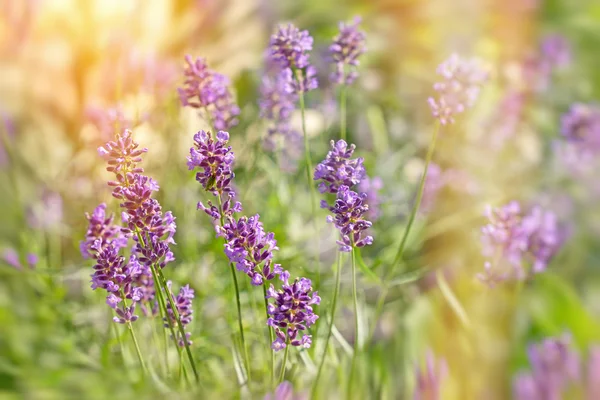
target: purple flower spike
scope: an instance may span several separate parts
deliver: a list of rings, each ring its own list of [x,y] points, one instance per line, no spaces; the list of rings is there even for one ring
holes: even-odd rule
[[[181,322],[184,327],[192,321],[192,316],[193,312],[192,307],[192,302],[195,296],[194,290],[189,287],[189,284],[180,288],[179,294],[175,296],[170,292],[178,313]],[[190,339],[192,333],[187,332],[185,338],[181,337],[180,332],[176,331],[179,347],[185,347],[186,340],[188,345],[192,345],[192,341]],[[169,318],[171,322],[171,325],[176,326],[177,320],[170,303],[171,302],[167,302],[167,309]],[[167,285],[170,291],[171,291],[172,282],[168,280]],[[164,325],[165,328],[170,327],[168,322],[165,318]]]
[[[339,34],[334,38],[334,42],[329,48],[329,52],[335,65],[335,71],[331,76],[331,81],[336,84],[345,85],[351,85],[358,76],[356,68],[359,64],[358,58],[366,51],[365,40],[365,33],[358,29],[361,19],[360,17],[355,17],[353,21],[349,24],[342,22],[339,23]]]
[[[520,280],[525,279],[533,274],[543,272],[550,261],[559,250],[565,239],[564,231],[560,228],[555,214],[549,211],[545,211],[537,206],[532,208],[530,212],[524,215],[518,202],[513,201],[503,207],[496,209],[487,208],[486,215],[490,222],[482,228],[482,234],[483,254],[492,260],[486,262],[484,274],[479,274],[477,278],[492,287],[504,280],[515,279]],[[527,273],[526,263],[532,266]]]
[[[106,204],[101,203],[94,211],[91,215],[86,212],[86,217],[89,222],[87,231],[84,239],[80,243],[80,250],[83,258],[96,258],[98,251],[100,251],[107,245],[112,244],[119,249],[127,246],[127,238],[124,237],[119,226],[113,224],[113,215],[106,216]],[[96,243],[97,239],[101,242]]]
[[[346,186],[341,186],[337,193],[337,198],[333,206],[328,206],[323,200],[321,206],[330,210],[335,216],[327,216],[327,221],[334,224],[336,228],[340,230],[342,240],[337,241],[340,251],[347,252],[351,252],[353,247],[362,247],[373,244],[373,236],[363,236],[363,232],[371,227],[372,223],[364,219],[364,216],[370,208],[365,202],[367,197],[366,193],[357,193],[351,190]]]
[[[363,158],[351,158],[356,147],[354,144],[349,145],[343,140],[339,140],[335,143],[332,139],[330,143],[331,149],[324,160],[316,166],[314,174],[314,180],[320,180],[318,187],[321,193],[337,193],[340,187],[343,185],[350,187],[358,184],[367,175],[363,163]]]
[[[282,288],[276,291],[272,284],[267,291],[267,299],[273,299],[273,303],[269,303],[268,309],[268,313],[271,317],[268,319],[267,324],[275,329],[276,338],[272,344],[272,349],[277,352],[289,345],[309,348],[311,344],[311,336],[305,333],[308,328],[315,323],[318,317],[313,311],[312,304],[320,304],[320,298],[317,292],[312,293],[311,280],[304,278],[298,278],[291,284],[288,283],[287,277],[283,283]],[[297,335],[302,331],[301,336]]]
[[[445,360],[436,360],[432,352],[428,351],[426,355],[426,360],[425,369],[416,368],[416,385],[413,398],[415,400],[437,400],[441,398],[441,383],[448,373],[448,368]]]
[[[194,146],[190,150],[190,155],[188,158],[188,166],[189,170],[198,169],[202,170],[196,173],[196,179],[203,187],[207,191],[212,192],[215,196],[224,193],[229,193],[233,196],[231,182],[234,176],[232,169],[232,165],[235,158],[230,146],[228,146],[229,134],[220,130],[214,138],[210,132],[200,131],[194,137]]]
[[[291,23],[286,26],[280,26],[277,32],[271,36],[268,52],[270,60],[279,65],[282,70],[286,71],[288,83],[287,91],[293,93],[305,92],[318,88],[318,83],[316,77],[316,71],[309,61],[309,52],[312,50],[313,40],[307,30],[301,31]]]
[[[272,263],[273,251],[278,250],[277,243],[272,232],[265,232],[263,225],[259,220],[259,214],[252,217],[241,217],[237,220],[230,216],[225,224],[219,228],[219,235],[226,239],[225,252],[231,263],[235,264],[237,269],[247,274],[251,279],[252,284],[256,286],[260,286],[267,280],[271,280],[284,272],[280,265]]]
[[[565,115],[561,118],[561,128],[562,134],[569,144],[578,155],[580,162],[585,162],[592,159],[600,153],[600,108],[596,105],[575,103]]]
[[[473,107],[479,95],[480,89],[483,84],[488,78],[488,74],[482,66],[480,61],[476,59],[464,59],[453,53],[448,59],[439,65],[437,72],[443,79],[442,81],[434,84],[433,88],[438,94],[437,98],[430,97],[428,101],[432,111],[433,116],[439,120],[442,125],[450,124],[454,123],[454,116],[463,112],[467,109]]]
[[[267,394],[263,400],[308,400],[307,396],[300,394],[295,394],[292,384],[288,381],[284,381],[276,388],[274,393]]]
[[[570,339],[567,335],[561,338],[550,338],[529,347],[528,353],[531,366],[531,373],[520,373],[515,379],[513,387],[515,399],[520,400],[534,400],[561,399],[569,385],[580,382],[580,362],[579,357],[570,347]]]
[[[206,114],[207,120],[213,123],[215,128],[219,130],[228,129],[238,124],[237,117],[240,111],[230,92],[230,82],[227,77],[212,70],[208,66],[205,59],[201,58],[194,59],[189,55],[185,55],[186,66],[184,72],[185,79],[183,87],[178,89],[180,99],[183,106],[187,106],[198,109],[202,109]]]

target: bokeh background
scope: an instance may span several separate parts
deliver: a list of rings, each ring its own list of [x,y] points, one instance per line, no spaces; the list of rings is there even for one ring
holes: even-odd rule
[[[165,210],[172,210],[178,223],[175,265],[168,272],[170,279],[189,283],[195,289],[194,354],[211,376],[207,394],[236,397],[228,328],[224,315],[231,313],[226,264],[209,222],[195,208],[203,195],[184,161],[195,132],[206,127],[193,111],[181,108],[175,88],[181,84],[184,54],[206,57],[212,68],[230,77],[241,109],[239,125],[231,130],[231,143],[236,153],[236,184],[249,214],[259,212],[267,229],[275,232],[280,248],[279,261],[308,276],[322,275],[318,289],[325,304],[333,289],[334,233],[322,214],[317,237],[308,227],[310,210],[301,161],[278,160],[263,149],[264,124],[258,119],[258,85],[267,41],[278,22],[291,21],[315,37],[314,63],[324,71],[324,56],[339,21],[362,15],[368,48],[360,67],[361,77],[349,92],[348,132],[371,177],[381,177],[381,217],[374,223],[375,244],[361,253],[366,265],[382,277],[394,255],[409,211],[434,123],[427,104],[437,65],[452,52],[484,58],[493,72],[476,109],[457,124],[442,130],[435,158],[439,180],[431,184],[402,265],[383,286],[364,277],[360,281],[365,334],[373,329],[372,344],[361,362],[360,373],[371,398],[410,398],[415,371],[428,349],[448,364],[443,399],[510,399],[514,373],[528,366],[526,346],[536,340],[569,332],[582,356],[600,337],[600,182],[593,172],[575,174],[556,158],[555,148],[560,141],[560,118],[574,102],[596,102],[600,95],[600,3],[592,0],[373,0],[369,1],[161,0],[0,0],[0,253],[0,399],[156,398],[158,392],[186,398],[186,391],[174,391],[166,385],[132,385],[124,372],[104,296],[89,289],[90,263],[81,258],[78,244],[87,229],[84,215],[102,201],[117,209],[105,184],[108,175],[95,149],[110,138],[111,127],[106,127],[106,110],[118,108],[127,117],[141,146],[150,148],[143,165],[162,187],[157,196]],[[570,236],[547,270],[517,294],[512,286],[489,290],[473,277],[483,266],[479,236],[485,204],[501,205],[512,199],[540,204],[556,212]],[[326,84],[326,72],[319,90],[309,95],[307,118],[314,160],[322,160],[331,138],[337,137],[339,113],[334,89]],[[570,47],[568,59],[548,77],[527,73],[547,35],[564,36]],[[353,330],[348,268],[344,269],[338,353],[358,336]],[[294,381],[300,392],[310,387],[310,374],[299,372]],[[383,289],[387,293],[381,319],[374,319],[377,298]],[[343,381],[343,367],[328,369],[326,382]],[[244,304],[260,304],[260,296],[248,294]],[[263,325],[249,338],[259,343]],[[451,290],[440,290],[440,274]],[[335,383],[326,392],[335,399]]]

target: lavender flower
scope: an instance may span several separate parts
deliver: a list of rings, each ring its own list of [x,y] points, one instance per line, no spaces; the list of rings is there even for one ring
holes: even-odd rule
[[[513,386],[515,398],[519,400],[547,400],[560,399],[569,385],[580,380],[580,361],[578,355],[570,349],[570,340],[568,336],[560,338],[550,338],[529,347],[528,353],[531,366],[531,372],[518,375]]]
[[[285,381],[280,384],[276,388],[274,393],[265,395],[264,400],[307,400],[306,396],[302,394],[295,394],[292,384],[287,381]]]
[[[429,350],[426,355],[426,361],[425,368],[421,370],[421,369],[417,367],[416,372],[416,384],[413,399],[416,400],[437,400],[441,398],[441,388],[442,380],[447,376],[448,370],[446,362],[443,360],[436,361],[433,355]]]
[[[268,309],[268,313],[271,317],[268,319],[267,324],[275,329],[276,337],[271,346],[274,351],[279,351],[289,345],[310,348],[312,341],[312,336],[304,333],[309,327],[315,323],[318,317],[313,311],[311,306],[320,304],[320,298],[317,292],[312,293],[311,280],[304,278],[296,278],[292,284],[288,283],[289,274],[286,273],[282,275],[283,284],[281,289],[277,290],[271,285],[267,292],[267,299],[273,299],[273,303],[269,303]],[[298,335],[301,330],[303,332],[301,336]]]
[[[335,64],[336,71],[331,75],[331,81],[336,84],[351,85],[358,76],[356,68],[359,64],[358,58],[366,51],[365,40],[365,33],[357,29],[361,21],[361,17],[355,17],[352,23],[347,24],[343,22],[339,22],[339,34],[334,38],[334,42],[329,48],[330,54]]]
[[[192,320],[192,316],[193,312],[192,307],[192,301],[195,295],[193,290],[187,285],[181,287],[177,296],[174,296],[171,290],[172,281],[168,281],[167,284],[169,290],[169,294],[173,299],[175,305],[182,325],[185,326],[189,324]],[[172,325],[177,325],[177,319],[169,302],[167,302],[167,313]],[[178,343],[180,347],[185,347],[184,339],[179,332],[177,332],[178,338]],[[185,338],[188,345],[192,345],[192,341],[190,339],[191,333],[187,332]],[[167,328],[170,326],[167,320],[165,319],[164,327]]]
[[[88,221],[88,228],[85,235],[85,239],[80,242],[80,251],[83,258],[95,258],[98,251],[102,250],[107,245],[112,244],[117,248],[124,248],[127,244],[127,240],[121,232],[121,227],[113,224],[113,215],[106,216],[106,204],[101,203],[90,216],[89,212],[85,214]],[[101,242],[96,243],[97,239]]]
[[[550,68],[560,68],[569,65],[571,61],[571,51],[569,43],[564,36],[557,34],[552,34],[544,37],[541,43],[540,48],[543,60],[548,64]]]
[[[320,193],[337,193],[341,186],[351,187],[359,183],[366,175],[365,168],[361,157],[353,159],[351,158],[356,147],[354,144],[348,146],[344,140],[339,140],[335,143],[332,139],[330,143],[331,149],[324,160],[316,166],[314,174],[314,180],[321,180],[318,186]]]
[[[372,223],[364,219],[364,216],[367,212],[369,208],[365,201],[367,197],[366,193],[357,193],[349,189],[348,186],[342,185],[337,192],[337,198],[333,206],[328,206],[324,199],[321,203],[321,207],[329,209],[334,215],[327,217],[327,222],[333,223],[336,228],[340,230],[342,240],[337,241],[340,251],[347,252],[351,252],[354,247],[362,247],[373,244],[373,236],[367,236],[363,237],[363,232],[371,227]]]
[[[295,93],[310,91],[318,87],[315,68],[309,63],[309,52],[312,50],[313,40],[307,30],[301,31],[291,23],[286,26],[280,25],[277,31],[271,36],[268,53],[271,60],[278,64],[282,70],[287,70],[288,84],[287,91]]]
[[[443,80],[434,84],[433,88],[438,94],[437,98],[430,97],[428,101],[434,117],[438,118],[442,125],[454,123],[454,116],[463,112],[467,109],[473,107],[479,95],[480,89],[484,82],[488,79],[488,75],[478,59],[473,58],[469,59],[464,59],[453,53],[448,59],[439,65],[437,73],[442,76]]]
[[[63,217],[63,199],[59,193],[44,189],[41,195],[38,203],[28,207],[27,214],[27,219],[28,225],[36,230],[46,231],[47,232],[55,230],[60,227]]]
[[[481,280],[493,286],[503,279],[524,279],[528,276],[524,267],[526,262],[531,264],[530,275],[544,271],[548,263],[559,249],[564,240],[564,235],[558,224],[556,217],[552,212],[543,210],[539,207],[533,207],[530,212],[524,215],[518,202],[514,201],[498,209],[487,208],[486,214],[490,222],[482,228],[483,255],[493,260],[486,263],[486,273],[478,275]],[[506,269],[507,263],[512,271]]]
[[[367,193],[366,202],[369,206],[366,216],[373,221],[376,221],[381,216],[381,212],[379,208],[380,200],[379,193],[383,187],[383,180],[379,177],[370,178],[365,174],[364,178],[360,182],[358,185],[359,192]]]
[[[188,166],[189,170],[200,169],[201,171],[196,174],[196,179],[203,187],[207,191],[212,192],[215,196],[219,194],[233,192],[230,185],[234,175],[232,168],[234,157],[231,147],[227,145],[229,138],[229,134],[223,131],[219,131],[214,139],[210,132],[200,131],[194,137],[194,146],[190,150],[190,155],[188,158]]]
[[[180,99],[183,106],[187,106],[198,109],[202,109],[206,114],[205,116],[208,121],[213,123],[215,128],[219,130],[230,128],[238,124],[237,117],[240,111],[231,94],[229,89],[230,83],[229,79],[225,76],[216,72],[209,68],[205,59],[201,58],[194,59],[189,55],[185,55],[186,66],[184,72],[185,79],[183,87],[178,89]]]
[[[2,258],[4,262],[14,268],[18,269],[22,269],[21,263],[19,259],[19,255],[17,251],[11,248],[5,249]]]
[[[236,220],[233,216],[229,216],[227,221],[220,229],[219,235],[224,237],[226,241],[225,248],[225,253],[231,262],[235,264],[237,269],[247,274],[251,279],[251,283],[256,286],[262,285],[265,280],[272,280],[275,276],[283,274],[285,272],[279,264],[273,264],[272,259],[274,250],[278,250],[277,243],[272,232],[265,233],[263,225],[259,220],[259,214],[249,218],[243,216]]]
[[[597,154],[600,150],[600,107],[595,105],[576,103],[571,106],[569,111],[561,118],[561,128],[562,134],[567,140],[571,144],[578,149],[579,153],[583,155],[582,153]]]

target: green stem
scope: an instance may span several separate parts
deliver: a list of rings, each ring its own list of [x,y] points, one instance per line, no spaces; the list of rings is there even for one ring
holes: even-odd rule
[[[284,356],[279,377],[278,384],[280,384],[283,382],[285,374],[286,367],[288,356],[290,344],[287,344],[284,352]]]
[[[229,263],[232,278],[234,285],[237,310],[238,327],[240,332],[240,336],[244,354],[247,373],[247,378],[250,382],[250,361],[248,356],[248,352],[246,344],[243,326],[241,306],[239,286],[238,284],[236,272],[233,263]],[[224,220],[222,203],[221,194],[216,198],[218,198],[220,221],[221,227],[223,227],[225,223]]]
[[[318,384],[327,353],[329,343],[332,335],[335,316],[336,311],[337,299],[339,293],[340,287],[341,276],[342,262],[342,257],[341,252],[337,252],[337,263],[336,278],[334,292],[332,300],[330,321],[324,349],[315,380],[312,389],[311,398],[316,398],[316,395]]]
[[[352,277],[352,290],[354,306],[354,324],[355,332],[354,349],[352,357],[351,366],[348,383],[348,388],[347,392],[348,396],[350,396],[352,388],[354,374],[356,366],[356,361],[360,347],[359,338],[359,331],[358,308],[358,303],[356,281],[356,270],[355,249],[353,244],[351,255]]]
[[[269,342],[267,347],[269,351],[271,360],[271,381],[275,380],[275,356],[274,352],[271,348],[271,344],[273,343],[274,339],[273,330],[271,326],[267,326],[269,331]],[[265,309],[267,319],[269,318],[268,307],[267,291],[266,286],[266,282],[261,286],[263,286],[264,299]]]
[[[432,139],[430,143],[426,157],[424,169],[421,178],[415,203],[412,210],[397,252],[390,271],[393,271],[393,267],[397,265],[401,260],[408,236],[417,213],[421,202],[428,170],[430,164],[433,156],[440,126],[440,122],[436,121]]]
[[[147,372],[145,364],[140,350],[139,345],[132,327],[131,321],[127,321],[127,326],[131,336],[133,342],[135,346],[138,358],[144,374],[147,374]]]
[[[169,292],[166,280],[161,270],[163,269],[157,268],[157,274],[161,281],[162,287],[167,295],[174,317],[175,316],[181,337],[182,342],[183,341],[187,355],[193,371],[196,382],[199,382],[199,376],[190,348],[189,344],[186,338],[185,330],[181,321],[180,315],[174,302],[173,297]]]
[[[346,114],[347,92],[347,87],[344,83],[341,88],[340,95],[340,135],[342,140],[346,140],[346,130],[347,118]]]

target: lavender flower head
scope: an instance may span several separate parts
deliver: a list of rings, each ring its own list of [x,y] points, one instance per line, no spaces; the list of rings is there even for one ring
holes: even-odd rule
[[[278,385],[274,392],[266,395],[263,400],[307,400],[307,396],[303,394],[295,394],[294,389],[291,383],[287,381],[285,381]]]
[[[272,260],[273,256],[273,251],[278,250],[277,243],[272,232],[265,232],[263,225],[259,220],[259,214],[249,218],[244,216],[236,220],[233,216],[229,216],[227,221],[223,226],[219,228],[219,235],[224,237],[226,241],[225,248],[225,252],[231,263],[235,264],[237,269],[247,274],[251,279],[251,283],[256,286],[262,285],[265,280],[272,280],[276,275],[281,275],[285,272],[279,264],[274,264]]]
[[[237,117],[240,111],[230,91],[230,82],[227,77],[214,71],[208,67],[206,60],[202,58],[193,59],[190,55],[185,55],[186,66],[183,73],[185,78],[183,86],[177,90],[179,95],[182,105],[202,110],[206,113],[205,117],[208,121],[213,123],[215,128],[219,130],[228,129],[238,124]]]
[[[192,307],[192,302],[195,296],[194,290],[187,285],[181,287],[177,296],[175,296],[171,291],[172,282],[168,280],[167,285],[169,290],[169,294],[171,295],[182,325],[185,326],[189,324],[192,320],[192,316],[193,312]],[[169,301],[167,301],[167,311],[170,322],[165,319],[164,327],[175,326],[177,325],[177,317],[174,312]],[[181,337],[180,332],[176,331],[179,347],[185,347],[185,341],[189,346],[193,345],[190,339],[191,333],[187,332],[185,338]]]
[[[448,59],[440,64],[437,70],[438,75],[442,76],[442,81],[434,84],[433,88],[438,93],[437,98],[430,97],[428,101],[434,117],[438,118],[442,125],[450,124],[454,123],[454,116],[463,112],[469,108],[473,107],[479,95],[481,87],[488,78],[488,73],[483,67],[481,61],[474,58],[468,59],[464,59],[456,54],[452,54]]]
[[[493,209],[489,206],[485,213],[490,222],[482,228],[482,235],[483,255],[491,259],[485,263],[485,274],[478,274],[479,278],[490,286],[494,286],[502,280],[515,279],[522,280],[533,274],[543,272],[564,241],[564,234],[554,213],[544,210],[537,206],[532,208],[529,213],[523,215],[519,202],[513,201],[500,208]],[[531,269],[527,272],[525,263],[531,264]]]
[[[548,63],[550,68],[560,68],[568,66],[570,63],[572,58],[570,44],[564,36],[557,34],[551,34],[544,37],[541,43],[540,48],[542,54],[542,58]]]
[[[271,36],[268,50],[269,58],[280,66],[281,70],[287,70],[288,84],[287,91],[295,93],[305,92],[318,88],[318,83],[316,77],[316,71],[309,61],[309,53],[312,49],[313,43],[313,39],[307,30],[301,31],[291,23],[286,26],[281,25],[275,33]]]
[[[320,207],[329,209],[334,215],[327,217],[327,222],[332,223],[340,231],[342,240],[337,241],[340,251],[345,252],[351,252],[354,247],[362,247],[373,244],[373,236],[363,236],[363,233],[372,226],[371,222],[364,219],[364,215],[368,212],[369,207],[366,203],[367,193],[357,193],[349,189],[348,186],[342,185],[337,192],[337,198],[333,206],[329,206],[323,199]]]
[[[366,51],[365,40],[366,37],[364,32],[358,29],[361,19],[360,17],[355,17],[353,21],[349,24],[342,22],[339,23],[339,34],[335,37],[333,42],[329,49],[330,56],[335,64],[335,71],[331,76],[331,81],[336,84],[351,85],[358,76],[356,68],[359,64],[358,58]]]
[[[1,258],[5,263],[14,268],[19,270],[23,269],[18,252],[12,248],[8,248],[4,250]],[[37,255],[33,253],[28,253],[26,256],[26,260],[27,264],[30,269],[35,269],[39,259]]]
[[[365,168],[363,164],[363,158],[351,158],[356,147],[353,143],[350,147],[344,140],[339,140],[335,143],[332,139],[330,143],[331,149],[324,160],[316,166],[314,174],[314,180],[320,180],[318,187],[321,193],[337,193],[341,186],[351,187],[358,184],[366,175]]]
[[[546,400],[561,399],[569,385],[580,381],[580,362],[579,357],[570,347],[570,339],[567,335],[560,338],[548,338],[538,344],[530,345],[528,352],[531,369],[531,373],[521,373],[515,379],[513,387],[515,398],[519,400]]]
[[[425,369],[416,368],[416,383],[413,398],[415,400],[439,400],[441,397],[441,385],[448,372],[448,369],[445,360],[435,360],[434,356],[429,350],[426,355]]]
[[[271,346],[274,351],[278,351],[290,345],[295,346],[301,346],[308,349],[312,344],[311,335],[306,334],[306,330],[315,323],[318,317],[313,311],[312,304],[320,304],[320,298],[317,292],[312,293],[311,280],[304,278],[296,278],[292,284],[288,283],[289,274],[285,273],[282,277],[283,283],[282,288],[276,291],[272,284],[267,291],[266,299],[273,299],[273,302],[268,304],[268,313],[270,316],[267,322],[268,325],[274,328],[276,337]]]
[[[600,153],[600,107],[589,104],[574,103],[561,120],[561,131],[564,138],[573,146],[578,150],[579,155],[586,158],[585,153],[592,155]]]
[[[88,228],[85,235],[85,239],[80,242],[80,251],[84,259],[91,258],[95,258],[98,251],[102,249],[109,244],[113,244],[115,248],[122,248],[127,246],[127,238],[122,234],[120,226],[113,224],[114,215],[106,215],[106,204],[102,203],[96,207],[92,214],[87,213],[85,214],[88,221]],[[97,239],[100,242],[96,243]]]

